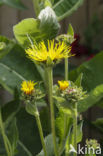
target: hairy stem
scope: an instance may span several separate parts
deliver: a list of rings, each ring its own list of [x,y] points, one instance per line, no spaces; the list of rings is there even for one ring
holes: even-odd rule
[[[76,152],[77,150],[77,103],[75,103],[74,114],[73,124],[73,128],[74,140],[74,147]],[[76,154],[75,152],[73,156],[77,156],[77,152]]]
[[[4,127],[2,119],[2,115],[1,110],[0,108],[0,126],[1,132],[3,139],[5,148],[8,156],[12,156],[10,151],[12,150],[8,148],[10,148],[8,145],[8,141],[9,141],[5,133]]]
[[[68,81],[68,58],[65,58],[65,80]]]
[[[55,156],[59,156],[57,146],[56,140],[55,125],[55,116],[54,112],[53,97],[52,98],[53,94],[52,96],[53,88],[53,78],[52,71],[52,67],[48,67],[48,97],[50,106],[51,118],[51,128],[53,137],[53,141],[54,147]]]
[[[68,81],[68,74],[69,76],[68,69],[68,58],[65,58],[65,81]],[[65,136],[67,125],[67,115],[65,113],[64,120],[64,136]],[[69,150],[66,150],[65,152],[65,156],[68,156],[69,155],[67,151]],[[67,141],[68,143],[68,140]]]
[[[39,115],[37,108],[36,111],[35,116],[37,124],[39,131],[41,141],[44,152],[44,155],[47,156],[46,146],[45,145],[43,133],[42,127]]]

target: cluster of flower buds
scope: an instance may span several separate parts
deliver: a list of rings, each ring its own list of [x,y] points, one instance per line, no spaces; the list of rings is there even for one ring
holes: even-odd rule
[[[86,146],[87,144],[88,148],[93,147],[95,150],[100,147],[100,144],[96,141],[98,140],[92,139],[88,140],[87,138],[86,142]]]
[[[72,102],[73,103],[74,102],[78,102],[78,101],[83,99],[86,93],[87,92],[84,92],[82,87],[79,87],[74,84],[75,83],[68,81],[70,82],[66,81],[58,81],[60,92],[61,96],[65,98],[65,99],[71,103]]]
[[[64,96],[68,102],[69,101],[70,103],[74,103],[78,102],[78,101],[83,99],[85,95],[85,93],[82,88],[83,87],[77,87],[76,85],[72,83],[71,86],[70,86],[65,90],[63,94],[64,94]]]
[[[74,108],[76,103],[77,103],[81,100],[84,99],[85,95],[86,97],[86,92],[82,90],[84,89],[81,87],[79,87],[72,82],[70,81],[58,81],[59,88],[56,84],[54,87],[53,94],[54,94],[54,98],[56,101],[58,107],[66,108],[70,108],[72,109]]]

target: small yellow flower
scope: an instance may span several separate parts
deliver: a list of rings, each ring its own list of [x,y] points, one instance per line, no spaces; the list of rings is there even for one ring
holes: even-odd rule
[[[21,90],[27,95],[31,95],[34,90],[34,86],[37,84],[35,83],[34,82],[30,80],[31,81],[23,81],[21,85]]]
[[[70,51],[71,51],[71,47],[70,46],[68,47],[64,42],[54,43],[54,40],[50,41],[48,39],[48,42],[47,47],[44,42],[45,41],[41,41],[38,45],[36,44],[34,45],[30,48],[26,50],[26,52],[30,59],[33,59],[31,60],[39,62],[43,62],[45,63],[48,59],[49,58],[53,61],[57,61],[55,60],[66,58],[71,56]]]
[[[62,89],[62,91],[65,90],[67,87],[68,89],[69,83],[68,81],[67,81],[58,81],[58,83],[61,91]]]

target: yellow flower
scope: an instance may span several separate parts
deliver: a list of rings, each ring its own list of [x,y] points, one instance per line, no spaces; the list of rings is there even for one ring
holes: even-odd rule
[[[62,91],[65,90],[67,87],[68,89],[69,83],[68,81],[67,81],[58,81],[58,83],[61,91],[62,89]]]
[[[54,40],[50,41],[48,39],[48,42],[47,47],[44,42],[45,41],[41,41],[38,45],[36,44],[32,46],[32,47],[26,50],[26,52],[30,59],[32,59],[34,61],[43,62],[45,63],[48,59],[49,57],[51,61],[55,61],[59,59],[66,58],[71,56],[70,51],[71,51],[71,47],[66,45],[64,42],[54,43]]]
[[[30,80],[31,81],[23,81],[21,85],[22,86],[21,89],[26,95],[31,95],[34,90],[34,86],[37,84],[35,83],[34,82]]]

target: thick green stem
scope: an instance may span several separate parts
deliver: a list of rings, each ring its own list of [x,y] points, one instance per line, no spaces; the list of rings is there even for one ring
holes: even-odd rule
[[[68,67],[68,58],[65,58],[65,81],[68,81],[68,74],[69,76]],[[64,135],[65,137],[65,133],[67,126],[67,115],[65,113],[64,120]],[[65,156],[68,156],[68,152],[67,151],[69,150],[65,151]]]
[[[12,156],[11,155],[7,141],[7,138],[6,137],[4,128],[2,119],[1,108],[0,110],[0,126],[1,132],[3,139],[5,148],[8,156]]]
[[[44,155],[47,156],[46,146],[45,145],[43,133],[42,127],[39,115],[38,110],[36,110],[35,116],[37,124],[39,131],[41,141],[44,152]]]
[[[65,58],[65,80],[68,81],[68,58]]]
[[[51,128],[53,137],[53,141],[54,147],[55,156],[59,156],[57,146],[56,140],[55,125],[55,116],[54,112],[53,97],[52,93],[53,91],[53,78],[52,71],[52,67],[48,67],[47,69],[48,71],[47,75],[48,73],[47,77],[48,75],[48,97],[50,106],[51,118]]]
[[[77,103],[75,103],[74,114],[73,123],[73,127],[74,141],[74,147],[76,152],[77,150]],[[73,156],[77,156],[77,152],[76,154],[75,152]]]
[[[49,90],[48,85],[48,68],[45,68],[45,78],[44,85],[45,83],[46,94],[48,95]]]

